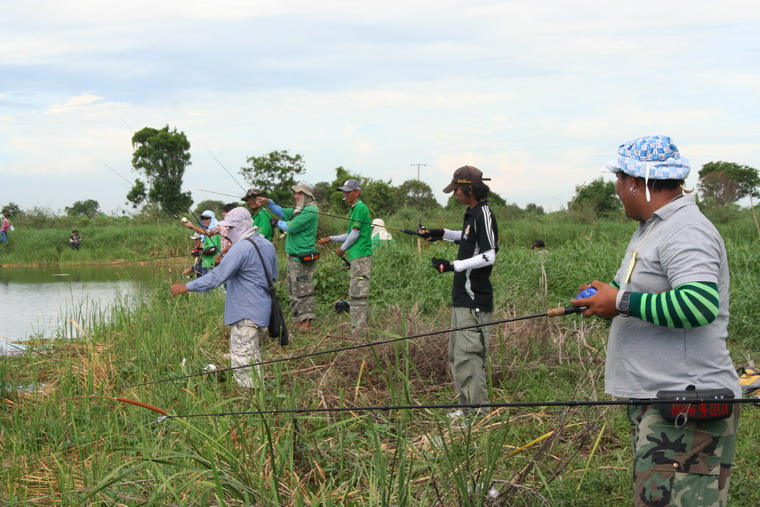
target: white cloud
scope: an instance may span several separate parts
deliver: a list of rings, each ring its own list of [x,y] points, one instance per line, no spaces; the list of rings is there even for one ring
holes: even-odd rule
[[[77,109],[81,109],[100,101],[103,97],[87,93],[75,97],[71,97],[61,104],[54,104],[47,110],[45,114],[56,114],[71,111]]]

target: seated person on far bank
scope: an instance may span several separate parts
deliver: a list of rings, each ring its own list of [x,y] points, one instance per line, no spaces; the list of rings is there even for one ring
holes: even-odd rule
[[[74,229],[76,230],[72,230],[72,233],[69,240],[70,244],[70,248],[74,250],[79,250],[81,244],[82,236],[79,235],[78,230]]]

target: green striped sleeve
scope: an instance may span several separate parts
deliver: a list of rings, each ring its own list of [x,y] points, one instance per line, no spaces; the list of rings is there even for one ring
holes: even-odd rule
[[[704,326],[710,324],[717,316],[720,305],[717,284],[710,282],[689,282],[681,285],[672,290],[655,294],[636,292],[631,292],[630,301],[630,315],[654,324],[671,328],[687,328]]]

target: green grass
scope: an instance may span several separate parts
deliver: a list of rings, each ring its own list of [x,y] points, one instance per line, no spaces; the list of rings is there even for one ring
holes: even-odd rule
[[[216,292],[169,298],[167,273],[163,286],[137,303],[113,308],[108,319],[93,319],[84,338],[39,342],[20,356],[0,360],[0,447],[3,463],[0,475],[0,495],[7,504],[72,504],[281,505],[489,505],[488,488],[495,487],[505,505],[614,505],[631,503],[629,432],[622,408],[588,407],[572,409],[503,409],[464,428],[450,422],[441,410],[324,413],[262,417],[250,415],[157,420],[157,413],[113,400],[116,396],[137,400],[179,414],[378,405],[450,403],[455,399],[448,372],[445,334],[265,366],[266,387],[253,393],[237,389],[233,381],[202,377],[126,389],[120,386],[198,372],[208,363],[225,365],[228,333],[222,324],[223,294]],[[583,281],[612,279],[634,224],[622,222],[592,224],[558,223],[501,222],[503,242],[493,277],[497,319],[534,313],[568,302]],[[603,398],[603,362],[608,323],[573,316],[502,324],[492,329],[490,371],[492,401],[525,401]],[[431,256],[454,258],[456,247],[441,243],[417,245],[414,238],[397,236],[396,247],[378,252],[374,259],[371,304],[372,341],[448,328],[451,277],[435,273],[428,262]],[[731,232],[726,239],[732,274],[732,315],[729,344],[737,366],[758,358],[757,237]],[[287,350],[270,341],[262,347],[265,360],[358,343],[345,336],[348,316],[332,313],[331,304],[347,292],[348,277],[338,258],[325,252],[317,269],[319,331],[294,335]],[[737,458],[731,485],[732,504],[755,503],[759,460],[755,451],[760,431],[756,407],[743,407]],[[536,236],[546,241],[550,252],[542,256],[527,249]],[[32,385],[30,393],[18,388]]]

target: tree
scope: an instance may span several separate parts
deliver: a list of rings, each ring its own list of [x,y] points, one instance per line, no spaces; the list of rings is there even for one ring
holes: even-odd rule
[[[13,202],[9,202],[9,203],[1,208],[0,207],[0,211],[10,213],[11,217],[15,217],[23,214],[22,210],[20,206]]]
[[[274,151],[259,157],[248,157],[246,161],[251,167],[242,167],[240,172],[246,181],[254,187],[261,190],[277,203],[290,203],[292,199],[292,188],[296,183],[295,176],[306,172],[303,158],[301,154],[292,155],[286,150]]]
[[[147,126],[134,134],[132,140],[134,150],[132,160],[133,168],[144,176],[149,186],[137,178],[134,186],[127,195],[127,199],[136,207],[144,201],[157,204],[163,209],[173,213],[179,213],[189,208],[192,203],[191,192],[181,192],[182,182],[185,169],[190,165],[190,144],[184,133],[174,129],[170,131],[168,125],[159,130]]]
[[[100,211],[99,203],[95,200],[89,199],[84,201],[75,201],[71,207],[65,207],[64,210],[68,216],[82,216],[92,218]]]
[[[226,203],[218,200],[205,200],[200,202],[195,206],[194,213],[199,217],[206,210],[210,210],[214,212],[218,220],[221,220],[221,212]]]
[[[534,203],[528,203],[525,208],[525,210],[526,214],[533,215],[544,215],[545,213],[543,207]]]
[[[744,197],[760,197],[758,190],[760,183],[760,177],[757,169],[744,165],[740,165],[735,163],[718,161],[719,162],[709,162],[702,167],[698,174],[700,179],[699,186],[701,192],[706,201],[711,201],[719,205],[725,205],[733,203]]]
[[[576,193],[574,197],[568,204],[568,211],[575,211],[586,210],[594,213],[598,216],[610,216],[619,213],[622,205],[616,194],[614,181],[605,181],[603,177],[600,177],[588,184],[580,185],[575,187]]]
[[[410,207],[415,208],[421,211],[426,211],[441,208],[434,196],[431,188],[427,183],[415,179],[408,180],[399,186],[396,193],[397,207]]]

